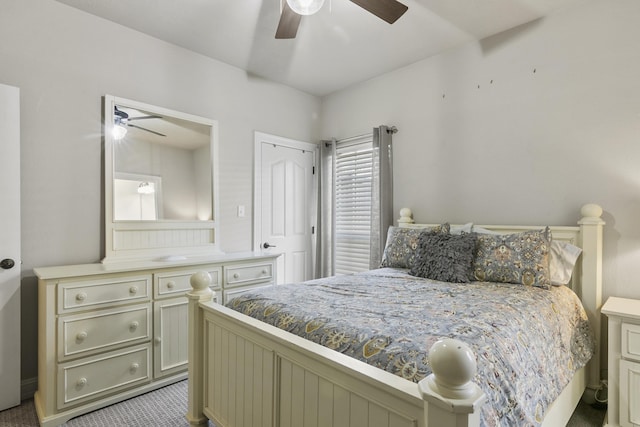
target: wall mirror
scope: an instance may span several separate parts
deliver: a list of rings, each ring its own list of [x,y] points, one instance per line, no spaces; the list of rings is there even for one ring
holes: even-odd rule
[[[105,95],[104,100],[105,181],[105,241],[106,245],[104,262],[149,259],[168,260],[219,253],[216,238],[217,218],[217,121],[131,100]]]

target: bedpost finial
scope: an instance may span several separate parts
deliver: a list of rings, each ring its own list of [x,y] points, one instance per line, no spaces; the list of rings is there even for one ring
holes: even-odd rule
[[[208,289],[211,284],[212,279],[209,273],[205,271],[199,271],[191,276],[190,283],[193,289],[196,293],[204,291]]]
[[[471,381],[476,374],[477,370],[477,364],[475,356],[469,346],[461,341],[449,338],[445,338],[437,341],[429,351],[429,360],[433,373],[432,382],[442,396],[453,399],[461,399],[468,398],[476,392],[474,385]]]
[[[400,217],[398,221],[399,224],[413,224],[414,222],[413,218],[413,214],[410,208],[402,208],[400,211]]]
[[[604,225],[605,223],[601,216],[603,212],[602,207],[596,204],[591,203],[589,204],[585,204],[581,209],[581,213],[582,217],[578,223],[578,224],[583,225]]]
[[[591,203],[589,204],[585,204],[581,209],[581,214],[583,217],[592,218],[600,218],[603,212],[603,210],[600,206],[596,204]]]

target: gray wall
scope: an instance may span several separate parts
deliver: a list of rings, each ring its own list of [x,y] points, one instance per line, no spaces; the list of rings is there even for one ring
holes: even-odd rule
[[[468,44],[323,98],[322,115],[322,137],[358,135],[379,124],[396,125],[400,131],[394,135],[394,204],[397,217],[401,207],[411,207],[418,222],[466,222],[502,224],[576,224],[582,204],[592,202],[600,204],[605,211],[604,276],[604,298],[611,295],[640,298],[640,90],[640,2],[634,0],[596,1],[568,10],[479,42]]]
[[[31,379],[37,375],[37,283],[32,271],[33,267],[98,262],[103,255],[102,220],[102,95],[109,94],[218,120],[220,141],[220,238],[224,251],[252,250],[252,217],[236,218],[236,206],[242,204],[251,212],[254,130],[306,141],[318,140],[320,100],[313,96],[247,75],[244,71],[204,57],[50,0],[0,0],[0,82],[19,87],[21,91],[22,296],[22,379]]]

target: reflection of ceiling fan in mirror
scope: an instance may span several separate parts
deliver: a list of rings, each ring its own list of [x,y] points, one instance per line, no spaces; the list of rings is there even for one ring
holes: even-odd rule
[[[279,23],[276,32],[275,39],[292,39],[296,37],[297,32],[302,15],[311,15],[315,13],[322,7],[324,0],[283,0],[283,8]],[[408,10],[407,6],[395,0],[349,0],[388,23],[392,24],[404,14]]]
[[[118,127],[125,129],[126,134],[126,127],[132,127],[138,129],[160,136],[165,137],[166,135],[156,131],[131,123],[132,121],[152,119],[162,119],[162,117],[157,115],[145,115],[136,117],[132,117],[126,112],[121,110],[116,106],[114,106],[114,124]]]

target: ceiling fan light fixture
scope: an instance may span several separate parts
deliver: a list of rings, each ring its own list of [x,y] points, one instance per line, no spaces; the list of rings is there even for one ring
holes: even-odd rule
[[[286,0],[290,8],[296,13],[300,15],[310,15],[314,14],[320,10],[324,3],[324,0]]]
[[[124,125],[120,124],[115,124],[112,129],[112,134],[114,139],[117,140],[122,140],[125,136],[127,132],[127,128]]]
[[[139,194],[151,194],[155,193],[155,189],[152,183],[146,182],[141,182],[138,187],[138,190],[137,190]]]

